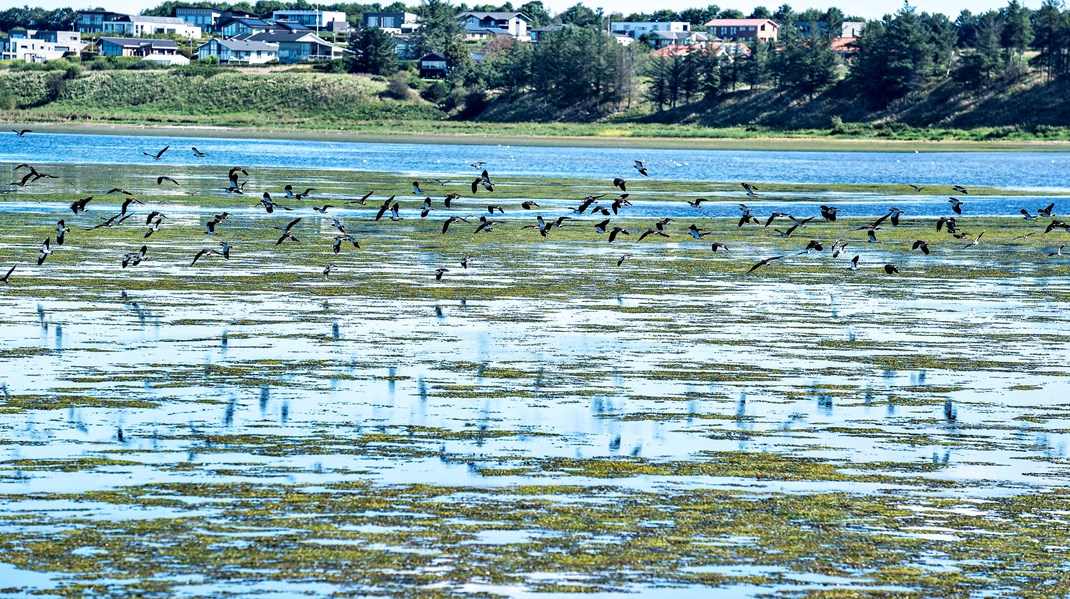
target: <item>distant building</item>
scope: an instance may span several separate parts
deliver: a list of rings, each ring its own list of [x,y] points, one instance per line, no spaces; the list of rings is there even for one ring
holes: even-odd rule
[[[622,22],[611,22],[610,27],[610,31],[615,34],[628,36],[634,39],[638,39],[644,35],[648,36],[655,32],[690,32],[690,23],[684,22],[636,22],[624,21]]]
[[[713,19],[705,24],[710,34],[719,38],[727,40],[746,41],[777,41],[779,25],[768,19]]]
[[[409,34],[419,28],[419,17],[415,14],[407,12],[365,12],[362,16],[362,26],[365,28],[380,28],[392,34]]]
[[[114,18],[124,16],[123,14],[109,11],[97,10],[84,10],[77,12],[76,27],[79,33],[102,33],[104,30],[103,26],[104,22],[113,20]]]
[[[315,30],[341,31],[348,30],[346,13],[338,11],[300,10],[278,10],[272,12],[272,19],[276,21],[283,20],[290,22],[299,23]],[[345,29],[337,29],[344,24]],[[333,27],[331,23],[341,24]]]
[[[651,56],[664,57],[686,56],[695,53],[705,53],[713,56],[722,57],[732,60],[741,57],[749,57],[751,53],[750,49],[746,44],[739,42],[731,42],[711,41],[704,44],[678,45],[667,46],[651,52]]]
[[[256,41],[229,39],[222,40],[214,38],[197,48],[198,59],[202,60],[211,56],[217,57],[221,63],[232,64],[262,64],[279,59],[279,45],[275,43]]]
[[[532,44],[537,44],[549,35],[563,30],[566,28],[573,27],[573,25],[560,25],[554,25],[532,29],[530,31],[530,40]],[[635,39],[627,35],[613,33],[609,33],[619,44],[626,47],[635,42]]]
[[[181,19],[174,17],[152,17],[136,15],[121,15],[103,23],[103,32],[134,37],[140,37],[148,35],[175,35],[183,37],[201,37],[201,30],[198,26],[192,25]]]
[[[415,45],[410,34],[393,34],[392,38],[397,56],[400,60],[410,60],[414,58]]]
[[[511,33],[507,30],[495,27],[483,27],[466,23],[464,29],[465,41],[481,41],[491,39],[495,37],[502,36],[512,37]]]
[[[97,42],[97,46],[101,55],[106,56],[131,56],[140,57],[144,60],[159,62],[171,65],[189,65],[189,59],[179,53],[178,45],[172,40],[148,39],[140,39],[124,37],[101,37]]]
[[[521,12],[468,12],[460,14],[458,18],[462,20],[467,27],[472,26],[480,28],[497,29],[505,30],[513,37],[519,40],[526,41],[530,38],[528,31],[528,24],[532,20]]]
[[[858,54],[859,50],[856,37],[841,37],[832,39],[831,44],[832,50],[838,54],[843,61],[848,61],[852,59]]]
[[[680,45],[684,46],[693,45],[703,45],[709,42],[712,38],[708,34],[700,32],[680,31],[655,31],[647,34],[647,39],[651,46],[657,49],[663,48],[669,46]]]
[[[843,21],[840,26],[841,34],[837,37],[844,38],[856,38],[860,36],[865,26],[865,23],[860,21]]]
[[[281,64],[288,64],[341,58],[344,50],[340,47],[325,41],[313,32],[296,32],[270,31],[237,38],[242,40],[278,44],[278,59]]]
[[[303,24],[286,21],[276,21],[273,30],[278,31],[283,31],[294,32],[298,31],[305,32],[314,32],[313,29]]]
[[[222,12],[209,8],[180,7],[175,9],[175,17],[181,19],[191,25],[199,27],[204,32],[210,32],[215,31],[216,24],[222,16]]]
[[[225,38],[229,38],[239,36],[246,36],[258,33],[271,31],[275,28],[272,24],[258,18],[242,17],[236,17],[219,23],[219,31]]]
[[[424,79],[444,79],[448,76],[447,59],[443,53],[433,52],[420,58],[418,62],[418,66],[420,77]]]
[[[45,31],[29,30],[17,31],[13,30],[9,33],[9,37],[0,39],[0,60],[23,60],[27,62],[44,62],[80,52],[85,45],[81,40],[78,32]]]

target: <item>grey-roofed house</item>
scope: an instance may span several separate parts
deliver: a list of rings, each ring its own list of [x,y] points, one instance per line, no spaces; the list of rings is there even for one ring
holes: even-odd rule
[[[705,44],[711,41],[711,36],[702,32],[680,31],[655,31],[647,34],[647,39],[653,48],[658,49],[668,46],[677,45],[698,45]]]
[[[279,47],[277,43],[234,39],[218,39],[214,38],[197,48],[198,59],[203,60],[211,56],[217,57],[221,63],[234,64],[261,64],[277,60],[279,56]]]
[[[458,16],[467,26],[473,26],[487,28],[502,29],[508,31],[511,36],[519,40],[527,41],[529,37],[527,26],[532,20],[521,12],[466,12]]]
[[[236,17],[231,19],[224,21],[219,24],[219,30],[223,37],[227,38],[239,36],[245,36],[273,30],[273,25],[259,18]]]
[[[511,36],[510,31],[496,27],[485,27],[466,23],[464,27],[465,41],[480,41],[489,39],[500,36]]]
[[[424,79],[445,79],[448,74],[448,67],[447,58],[444,54],[437,52],[432,52],[420,58],[418,62],[418,66],[420,77]]]
[[[288,32],[275,31],[271,32],[264,32],[242,37],[240,39],[278,44],[279,50],[279,62],[283,64],[292,64],[300,62],[335,59],[341,57],[343,53],[343,48],[327,42],[314,33],[306,32]]]
[[[150,39],[143,39],[124,37],[100,37],[96,43],[101,56],[123,56],[140,57],[144,60],[159,62],[171,65],[182,65],[189,64],[189,59],[179,53],[177,43],[172,40]]]

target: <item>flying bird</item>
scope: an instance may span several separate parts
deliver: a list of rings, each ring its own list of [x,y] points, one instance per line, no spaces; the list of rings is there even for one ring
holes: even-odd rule
[[[972,241],[963,246],[963,249],[966,249],[970,247],[978,245],[981,238],[984,235],[985,231],[983,231],[975,237]]]
[[[40,251],[37,262],[38,266],[42,265],[46,258],[54,252],[50,248],[50,238],[46,238],[42,243]]]
[[[157,184],[161,186],[164,181],[170,182],[177,186],[181,185],[175,180],[171,177],[167,176],[157,176]]]
[[[169,148],[169,146],[165,146],[165,147],[155,154],[147,152],[142,153],[147,156],[152,157],[156,160],[160,160],[162,156]]]
[[[125,254],[122,260],[122,268],[126,268],[129,266],[137,266],[144,260],[147,252],[147,246],[143,244],[137,252],[129,252]]]
[[[953,211],[957,214],[962,214],[962,206],[964,202],[952,196],[949,200],[952,206],[951,207]]]
[[[955,191],[955,192],[963,194],[968,195],[968,193],[967,189],[962,186],[958,185],[956,185],[951,188]]]
[[[625,228],[619,227],[614,227],[609,235],[609,242],[613,242],[619,234],[627,235],[631,234]]]
[[[195,265],[200,258],[206,255],[213,254],[218,254],[219,252],[212,248],[204,248],[199,251],[195,256],[190,266]]]
[[[22,138],[28,133],[32,132],[32,130],[28,129],[16,130],[12,130],[18,137]]]
[[[760,190],[755,186],[745,182],[740,184],[745,190],[749,197],[757,197],[756,191]]]
[[[300,200],[306,198],[315,188],[306,188],[305,192],[299,193],[294,193],[291,183],[284,186],[285,195],[289,199],[295,199]]]
[[[206,153],[197,149],[196,147],[192,147],[193,155],[196,157],[205,157]]]
[[[341,246],[343,241],[348,241],[352,243],[355,248],[360,248],[358,241],[350,235],[347,234],[345,235],[334,236],[333,251],[336,255],[340,252]]]
[[[445,268],[437,268],[435,278],[437,281],[441,281],[444,273],[449,272],[449,269]]]
[[[374,220],[379,221],[382,217],[390,208],[394,200],[394,196],[392,195],[381,205],[376,215]]]
[[[885,264],[883,268],[886,274],[900,274],[898,267],[894,264]]]
[[[916,250],[920,249],[924,255],[929,255],[930,251],[928,245],[924,240],[916,240],[912,245],[911,249]]]
[[[749,274],[762,267],[767,265],[776,260],[786,257],[782,255],[768,258],[762,260],[757,263],[748,270],[746,274]]]
[[[11,267],[0,281],[5,285],[9,283],[9,279],[16,268],[17,264]]]
[[[639,160],[634,160],[634,167],[640,174],[644,176],[648,176],[648,172],[643,162]]]
[[[70,208],[74,214],[85,211],[86,205],[94,198],[91,196],[76,201],[71,204]]]
[[[626,191],[626,180],[619,177],[613,179],[612,183],[614,186],[622,191]]]
[[[837,215],[839,208],[825,205],[820,206],[821,216],[826,220],[832,222],[836,221]]]

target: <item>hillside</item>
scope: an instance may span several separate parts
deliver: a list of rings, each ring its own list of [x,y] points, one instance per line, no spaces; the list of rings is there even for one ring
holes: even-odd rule
[[[209,74],[197,69],[172,69],[156,71],[96,71],[65,79],[62,71],[0,72],[0,96],[12,98],[16,109],[3,114],[9,120],[42,121],[138,122],[143,121],[179,124],[315,128],[343,126],[347,122],[377,119],[438,119],[444,116],[435,106],[420,100],[398,101],[384,97],[386,82],[372,78],[349,75],[300,72],[269,72],[259,73],[216,71]]]

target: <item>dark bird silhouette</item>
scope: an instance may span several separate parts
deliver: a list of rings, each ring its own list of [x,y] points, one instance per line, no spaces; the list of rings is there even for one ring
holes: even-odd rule
[[[343,241],[348,241],[352,243],[355,248],[360,248],[358,241],[350,235],[347,234],[345,235],[334,236],[334,242],[332,247],[335,254],[339,254],[341,247]]]
[[[267,213],[273,213],[275,208],[281,208],[284,210],[290,211],[293,209],[274,202],[269,193],[264,191],[260,204],[265,207]]]
[[[613,179],[612,183],[614,186],[622,191],[626,191],[626,180],[619,177]]]
[[[137,252],[129,252],[125,254],[122,260],[122,268],[126,268],[129,266],[137,266],[144,260],[147,252],[147,246],[143,244]]]
[[[470,166],[478,170],[478,169],[482,169],[487,163],[484,161],[476,161],[478,162],[471,163]]]
[[[951,188],[955,191],[955,192],[963,194],[968,195],[968,193],[967,189],[962,186],[958,185],[956,185]]]
[[[130,204],[135,203],[142,204],[144,203],[132,197],[126,198],[121,206],[121,210],[120,214],[124,216],[127,212]]]
[[[748,183],[744,182],[740,184],[745,190],[749,197],[757,197],[757,194],[755,192],[759,191],[757,187]]]
[[[218,254],[219,252],[212,248],[204,248],[199,251],[195,256],[190,266],[195,265],[200,258],[206,255],[213,254]]]
[[[639,237],[637,241],[641,242],[647,237],[651,235],[656,235],[664,237],[670,237],[669,235],[655,228],[649,228],[643,233]]]
[[[294,193],[291,183],[284,186],[284,190],[287,198],[301,200],[309,196],[314,189],[312,188],[306,188],[305,192],[298,193]]]
[[[644,176],[648,176],[648,172],[643,162],[639,160],[634,160],[634,167],[640,174]]]
[[[540,205],[533,201],[528,200],[530,201],[524,201],[521,205],[522,209],[527,210],[531,210],[533,206],[534,207],[541,207]]]
[[[610,243],[614,241],[618,235],[629,235],[630,233],[625,228],[619,227],[614,227],[611,231],[609,235],[609,241]]]
[[[369,192],[357,200],[346,202],[350,204],[366,205],[367,200],[372,194],[373,196],[374,191]]]
[[[695,208],[700,208],[702,203],[708,201],[706,198],[701,197],[694,200],[695,201],[688,200],[687,203]]]
[[[91,196],[76,201],[71,204],[70,208],[74,214],[85,211],[86,205],[94,198]]]
[[[597,200],[604,195],[599,195],[597,196],[588,196],[581,201],[580,205],[574,210],[579,214],[583,214],[588,208],[597,203]]]
[[[133,195],[132,193],[124,189],[115,187],[116,188],[112,188],[106,193],[109,194],[118,193],[129,196]]]
[[[900,274],[898,267],[894,264],[885,264],[883,268],[886,274]]]
[[[611,219],[606,219],[594,225],[594,227],[597,233],[602,234],[606,233],[609,224]]]
[[[881,242],[877,240],[875,232],[873,229],[871,229],[867,231],[868,235],[868,242],[871,243],[879,243]]]
[[[192,147],[193,155],[196,157],[205,157],[206,153],[197,149],[196,147]]]
[[[417,196],[424,195],[419,186],[419,182],[418,181],[414,181],[412,182],[413,194]]]
[[[399,214],[399,202],[394,202],[390,209],[391,216],[390,217],[392,221],[398,221],[403,219]]]
[[[721,242],[714,242],[711,246],[711,251],[715,252],[722,249],[727,252],[730,251],[728,246]]]
[[[171,177],[167,176],[158,176],[157,181],[158,185],[162,185],[163,182],[166,181],[170,182],[177,186],[181,185],[175,180]]]
[[[504,214],[505,212],[502,206],[498,205],[488,205],[487,210],[489,214],[493,215],[496,209],[500,214]]]
[[[857,255],[853,257],[851,261],[851,266],[848,268],[853,271],[857,271],[858,267],[859,256]]]
[[[1070,224],[1064,222],[1059,220],[1054,220],[1045,228],[1045,234],[1046,234],[1057,228],[1061,228],[1070,233]]]
[[[493,230],[493,227],[500,223],[497,221],[489,220],[482,216],[480,218],[480,224],[477,228],[473,233],[474,234],[481,232],[489,232]]]
[[[1022,207],[1019,212],[1024,216],[1025,220],[1030,221],[1036,221],[1037,216],[1030,214],[1028,210]]]
[[[392,195],[381,205],[376,215],[374,220],[379,221],[382,217],[390,208],[394,200],[394,196]]]
[[[819,241],[815,240],[810,240],[807,245],[804,249],[800,254],[808,254],[812,251],[816,251],[820,252],[823,251],[823,245]]]
[[[25,134],[32,132],[32,130],[28,129],[24,129],[22,130],[12,130],[17,136],[21,138],[25,136]]]
[[[9,279],[16,268],[17,264],[11,267],[0,281],[5,285],[9,283]]]
[[[441,281],[444,273],[449,272],[449,269],[445,268],[437,268],[435,278],[437,281]]]
[[[925,187],[916,185],[914,184],[907,184],[917,193],[925,189]]]
[[[317,212],[322,214],[326,214],[327,210],[330,208],[335,207],[331,205],[325,205],[321,207],[319,207],[313,206],[312,209]]]
[[[984,235],[985,231],[983,231],[975,237],[972,241],[964,245],[962,249],[966,249],[970,247],[978,245],[981,238]]]
[[[325,281],[329,279],[329,276],[332,269],[332,265],[328,264],[326,265],[325,265],[322,271],[322,276]]]
[[[946,224],[946,226],[949,232],[953,233],[956,229],[956,223],[954,217],[941,217],[937,220],[936,227],[936,231],[940,231]]]
[[[1049,217],[1055,216],[1055,213],[1053,212],[1055,205],[1054,203],[1050,203],[1049,205],[1043,208],[1039,208],[1037,211],[1038,214],[1042,216]]]
[[[618,213],[622,207],[633,205],[627,200],[628,194],[622,194],[621,196],[613,201],[611,205],[612,211],[614,215],[618,214]]]
[[[596,206],[592,209],[591,214],[593,215],[597,214],[605,216],[610,216],[612,215],[611,211],[607,208],[603,206]]]
[[[229,215],[228,211],[221,214],[213,215],[213,218],[208,220],[206,224],[206,233],[209,235],[214,235],[216,226],[226,220]]]
[[[619,268],[629,256],[630,255],[623,255],[617,260],[616,264]]]
[[[694,239],[701,240],[705,236],[711,233],[711,231],[705,230],[700,230],[695,224],[691,224],[688,229],[689,233]]]
[[[70,228],[65,225],[65,220],[58,220],[56,232],[57,245],[63,245],[65,233],[70,232]]]
[[[444,197],[443,204],[446,209],[451,209],[451,204],[453,200],[463,197],[458,194],[452,193]]]
[[[821,216],[826,220],[832,222],[836,221],[837,215],[839,208],[825,205],[820,206]]]
[[[169,146],[165,146],[165,147],[155,154],[147,152],[142,153],[147,156],[152,157],[156,160],[160,160],[162,156],[169,148]]]
[[[46,258],[54,252],[50,248],[50,238],[46,238],[42,243],[37,262],[38,266],[42,265]]]
[[[951,207],[953,211],[957,214],[962,214],[962,206],[964,202],[956,198],[952,197],[949,200],[952,206]]]
[[[1049,257],[1057,256],[1061,257],[1063,255],[1062,251],[1065,246],[1064,245],[1060,245],[1057,249],[1057,250],[1048,254]],[[12,267],[12,270],[14,270],[14,267]],[[10,271],[8,274],[10,275]],[[5,281],[6,283],[6,279],[5,277]]]
[[[473,181],[471,185],[471,189],[473,194],[477,193],[478,188],[481,184],[488,192],[493,192],[493,185],[487,170],[483,170],[481,176]]]
[[[286,241],[290,240],[296,243],[299,243],[299,239],[292,235],[288,230],[276,241],[276,246],[280,245]]]
[[[790,214],[782,212],[772,212],[768,219],[765,221],[764,226],[767,227],[774,222],[775,219],[779,217],[787,217],[792,218]]]
[[[471,256],[464,256],[461,260],[460,262],[461,266],[465,269],[469,268],[468,267],[469,260],[471,260]]]
[[[442,233],[444,234],[446,233],[450,225],[451,224],[458,221],[469,222],[466,218],[458,216],[451,216],[443,222]]]
[[[916,240],[912,245],[911,249],[916,250],[920,249],[924,255],[929,255],[930,251],[928,245],[924,240]]]
[[[748,270],[746,274],[749,274],[762,267],[767,265],[776,260],[786,257],[782,255],[780,256],[776,256],[764,259],[760,261],[754,265]]]
[[[149,227],[147,232],[145,233],[144,238],[148,238],[155,232],[159,231],[163,218],[159,218],[152,223]]]
[[[272,227],[274,228],[283,231],[284,233],[288,233],[295,226],[303,220],[303,218],[299,217],[290,221],[283,227]]]

